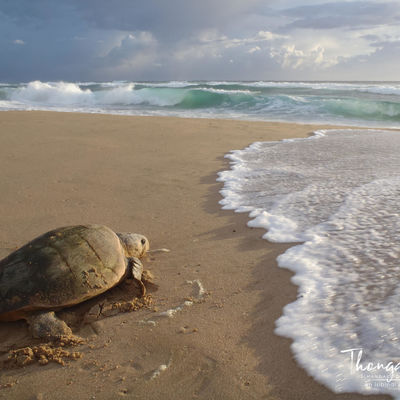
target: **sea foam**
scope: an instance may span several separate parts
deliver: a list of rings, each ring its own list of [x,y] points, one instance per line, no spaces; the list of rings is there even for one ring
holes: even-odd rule
[[[388,393],[400,398],[400,373],[393,368],[400,360],[400,266],[398,262],[400,254],[400,157],[400,132],[361,130],[318,131],[318,136],[275,142],[256,143],[244,150],[231,152],[227,157],[231,160],[231,170],[220,173],[219,180],[224,182],[222,205],[224,209],[234,209],[241,212],[250,212],[250,226],[266,228],[264,238],[276,242],[301,242],[278,257],[278,266],[290,269],[295,273],[292,280],[298,287],[298,299],[284,308],[282,317],[276,322],[276,333],[293,339],[292,349],[298,362],[317,380],[336,392]],[[362,351],[358,367],[370,365],[373,371],[357,371],[355,362]],[[353,351],[354,366],[351,362],[351,349],[359,349]]]
[[[400,83],[340,82],[242,82],[212,81],[190,82],[186,81],[156,82],[132,82],[124,81],[102,82],[35,82],[11,84],[0,83],[0,110],[42,110],[133,115],[152,115],[205,118],[219,118],[310,123],[317,123],[374,127],[400,127]]]
[[[58,105],[87,104],[93,103],[93,93],[88,89],[84,90],[74,83],[59,82],[51,83],[45,83],[38,81],[33,81],[27,85],[19,88],[12,92],[10,96],[11,100],[23,103]]]

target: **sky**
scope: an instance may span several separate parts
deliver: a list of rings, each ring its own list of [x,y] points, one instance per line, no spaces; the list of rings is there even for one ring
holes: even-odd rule
[[[15,0],[0,0],[0,82],[57,81],[100,81],[123,80],[139,81],[186,80],[400,80],[400,1],[372,0],[360,1],[276,0]]]

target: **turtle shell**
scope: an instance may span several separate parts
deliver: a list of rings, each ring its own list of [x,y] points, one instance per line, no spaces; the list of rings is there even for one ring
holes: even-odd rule
[[[0,320],[7,321],[25,318],[31,311],[51,309],[55,310],[77,304],[100,294],[119,283],[127,274],[127,260],[124,254],[121,243],[117,235],[110,229],[101,225],[80,225],[55,229],[36,238],[0,261]]]

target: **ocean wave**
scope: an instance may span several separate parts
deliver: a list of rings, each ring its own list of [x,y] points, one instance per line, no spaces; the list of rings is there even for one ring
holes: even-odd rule
[[[93,93],[88,89],[81,89],[80,86],[74,83],[61,82],[51,83],[50,82],[46,83],[38,81],[33,81],[24,86],[18,88],[11,92],[10,96],[10,100],[19,102],[20,103],[33,104],[66,105],[80,104],[84,105],[93,103]]]
[[[171,81],[167,82],[137,82],[134,84],[141,85],[148,87],[158,87],[177,88],[182,88],[192,86],[197,84],[192,82],[186,81]]]
[[[179,85],[175,83],[169,85],[151,84],[146,87],[137,88],[135,83],[118,82],[97,84],[91,82],[84,85],[75,83],[57,82],[47,82],[33,81],[24,86],[9,91],[9,99],[20,104],[38,104],[58,106],[63,105],[76,105],[80,104],[84,106],[107,105],[139,105],[144,104],[163,107],[178,106],[185,108],[192,108],[214,107],[222,104],[235,103],[235,99],[240,95],[251,96],[251,92],[247,90],[235,90],[204,88],[187,89],[184,85]],[[96,85],[100,90],[95,90]]]
[[[356,118],[360,120],[369,120],[386,121],[390,120],[395,121],[400,121],[400,103],[396,102],[383,101],[381,100],[377,101],[354,99],[321,99],[322,109],[332,114],[349,118]]]
[[[222,89],[198,87],[199,88],[195,88],[192,90],[201,90],[207,92],[221,94],[227,94],[229,95],[240,94],[253,95],[261,93],[249,90],[241,89],[243,90],[237,89]]]
[[[196,117],[232,118],[298,122],[305,123],[321,123],[366,126],[398,127],[400,123],[400,96],[395,95],[400,88],[400,84],[392,83],[293,82],[238,82],[219,81],[197,82],[182,81],[160,82],[133,82],[123,81],[101,82],[48,82],[34,81],[29,83],[17,84],[0,83],[1,110],[14,109],[34,109],[108,113],[140,115],[164,115],[187,116],[190,110],[190,115]]]
[[[224,82],[214,83],[212,84],[224,85],[222,84],[231,85],[229,84],[242,85],[257,88],[274,88],[297,89],[311,89],[316,91],[320,90],[343,91],[351,91],[368,92],[376,94],[387,94],[400,95],[400,83],[361,83],[363,82],[356,83],[334,82],[298,82],[294,81],[280,82],[269,81],[271,82],[261,81],[254,82]]]

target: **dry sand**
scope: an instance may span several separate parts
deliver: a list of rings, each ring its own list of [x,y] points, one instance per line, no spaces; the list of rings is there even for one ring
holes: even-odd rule
[[[155,273],[158,289],[152,293],[156,310],[143,309],[132,313],[124,313],[82,326],[76,332],[88,341],[78,349],[84,357],[65,366],[50,363],[46,366],[30,365],[20,369],[2,369],[0,380],[0,398],[9,399],[237,399],[356,399],[365,397],[352,394],[337,396],[317,383],[297,365],[290,350],[290,341],[274,335],[274,322],[281,314],[283,306],[296,298],[296,288],[290,282],[291,273],[276,266],[275,258],[288,246],[271,244],[260,238],[264,231],[246,228],[247,215],[221,210],[219,205],[221,184],[216,182],[217,172],[230,167],[223,155],[233,149],[240,149],[257,140],[276,140],[309,135],[318,126],[234,121],[145,117],[132,117],[36,112],[1,112],[0,117],[0,159],[1,181],[0,220],[0,257],[36,236],[58,226],[85,223],[102,223],[117,231],[135,231],[147,235],[153,248],[167,247],[171,253],[155,253],[144,260],[145,267]],[[3,358],[7,351],[30,342],[26,322],[0,323],[0,344]],[[190,297],[200,300],[167,318],[159,313],[180,306]],[[198,281],[207,293],[201,296]]]

